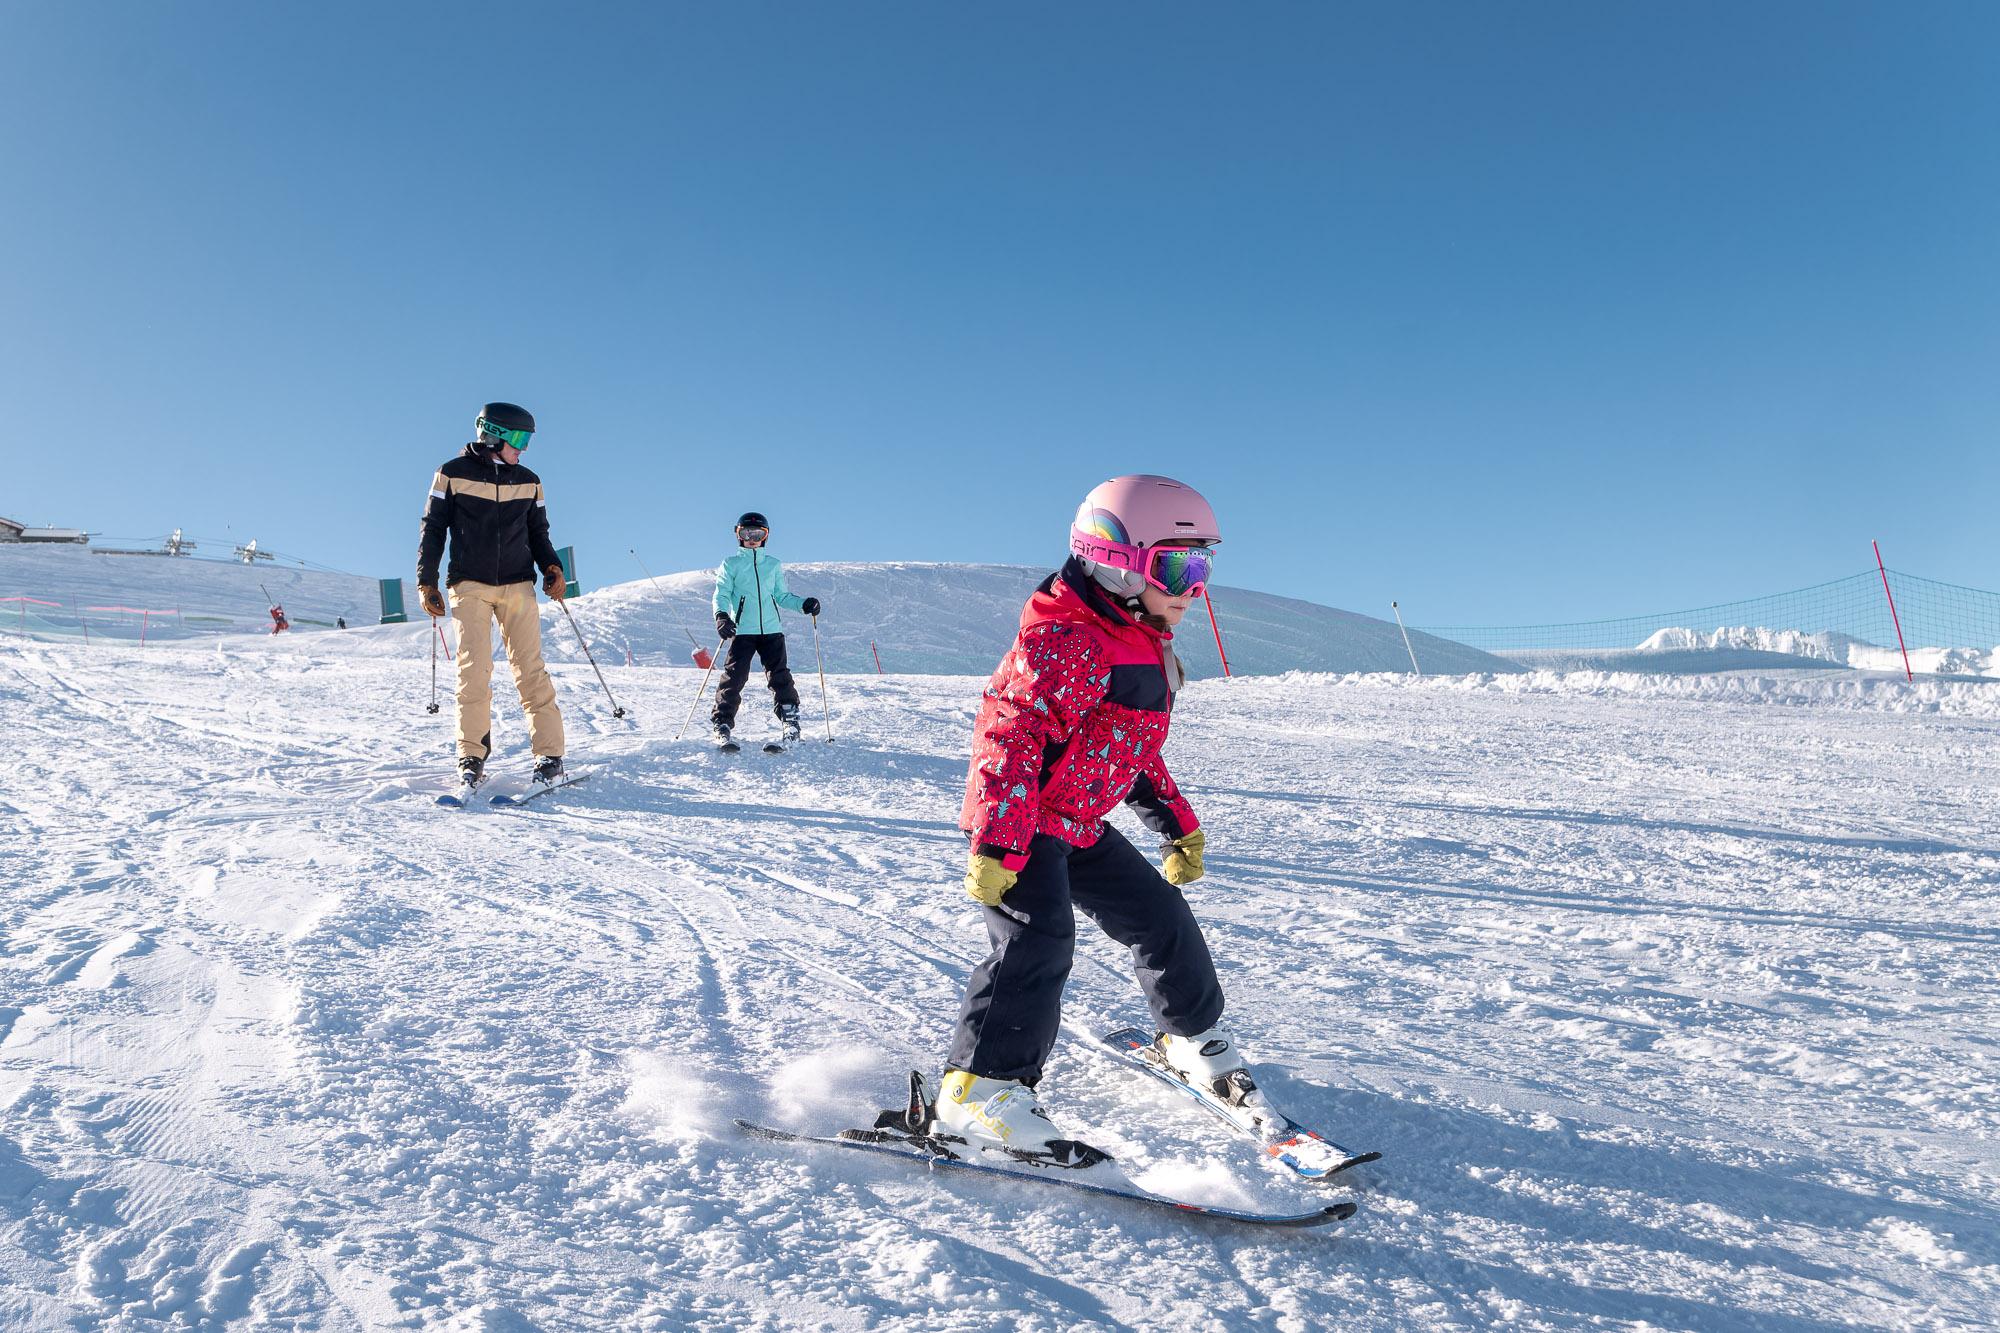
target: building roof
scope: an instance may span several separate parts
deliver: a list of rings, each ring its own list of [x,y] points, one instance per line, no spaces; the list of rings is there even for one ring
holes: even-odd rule
[[[26,525],[0,516],[0,527],[5,527],[10,529],[17,533],[25,530]]]

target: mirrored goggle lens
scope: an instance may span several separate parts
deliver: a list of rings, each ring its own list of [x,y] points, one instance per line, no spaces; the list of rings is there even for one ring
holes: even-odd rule
[[[746,527],[738,529],[738,534],[741,539],[747,541],[760,541],[768,538],[768,529],[763,527]]]
[[[518,430],[501,428],[481,418],[476,427],[484,434],[497,437],[501,443],[518,451],[524,451],[528,446],[533,433],[531,430]]]
[[[1172,596],[1181,596],[1205,585],[1212,571],[1212,555],[1206,548],[1186,547],[1157,548],[1151,555],[1148,570],[1149,579]]]

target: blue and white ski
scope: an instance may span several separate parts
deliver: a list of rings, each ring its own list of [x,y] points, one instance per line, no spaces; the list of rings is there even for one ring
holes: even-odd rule
[[[897,1158],[930,1168],[955,1168],[973,1172],[1058,1185],[1101,1196],[1162,1208],[1185,1214],[1256,1226],[1300,1228],[1323,1226],[1350,1218],[1357,1209],[1353,1201],[1326,1205],[1301,1213],[1256,1212],[1182,1201],[1151,1193],[1132,1186],[1079,1178],[1059,1167],[1012,1166],[955,1155],[950,1146],[932,1138],[906,1134],[891,1129],[847,1130],[837,1135],[802,1134],[760,1125],[739,1118],[734,1122],[746,1134],[778,1142],[834,1146]]]
[[[477,791],[479,783],[460,784],[454,791],[437,796],[436,802],[438,806],[450,809],[464,809],[468,803],[471,795]]]
[[[1190,1098],[1260,1146],[1263,1152],[1303,1179],[1324,1181],[1351,1167],[1380,1159],[1380,1152],[1355,1152],[1293,1121],[1266,1100],[1261,1092],[1252,1093],[1253,1101],[1235,1105],[1208,1089],[1198,1088],[1146,1054],[1154,1047],[1152,1034],[1133,1028],[1122,1028],[1102,1035],[1103,1046],[1116,1058],[1152,1076]]]
[[[553,782],[531,781],[524,791],[497,793],[490,798],[490,804],[497,806],[523,806],[549,793],[584,781],[594,773],[593,767],[565,771]]]

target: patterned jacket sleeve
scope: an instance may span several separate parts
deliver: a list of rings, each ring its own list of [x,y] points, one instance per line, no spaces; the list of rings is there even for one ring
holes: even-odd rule
[[[444,473],[441,469],[435,476],[426,502],[421,525],[417,569],[418,586],[437,586],[439,569],[450,524],[450,487]]]
[[[1037,830],[1041,779],[1045,767],[1069,741],[1082,719],[1104,699],[1111,678],[1101,651],[1086,633],[1061,623],[1047,623],[1026,629],[987,692],[988,702],[975,740],[970,799],[978,812],[968,830],[976,847],[1010,854],[1002,859],[1012,868],[1019,868]]]
[[[1146,827],[1170,840],[1185,837],[1199,827],[1199,821],[1166,767],[1163,757],[1156,754],[1137,779],[1125,799]]]

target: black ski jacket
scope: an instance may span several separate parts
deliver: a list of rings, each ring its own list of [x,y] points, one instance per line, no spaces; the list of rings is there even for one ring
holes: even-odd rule
[[[560,563],[550,537],[543,488],[536,474],[525,466],[503,464],[497,455],[468,444],[460,455],[449,460],[435,474],[423,516],[416,576],[419,586],[438,586],[439,563],[449,534],[450,556],[446,584],[468,581],[504,585],[537,579],[550,566]]]

